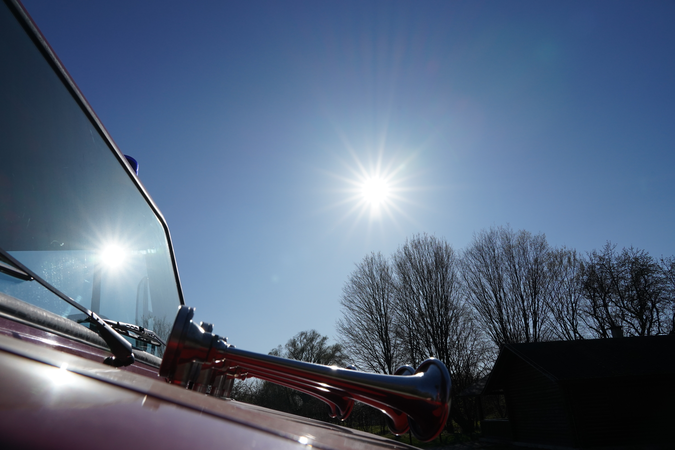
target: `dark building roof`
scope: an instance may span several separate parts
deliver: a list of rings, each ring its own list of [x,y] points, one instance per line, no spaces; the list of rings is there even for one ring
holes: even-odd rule
[[[560,341],[504,345],[482,393],[487,394],[497,392],[501,387],[501,374],[507,370],[514,357],[524,361],[553,381],[561,382],[575,380],[630,377],[640,377],[658,375],[675,375],[675,335],[666,336],[638,337],[569,341]]]

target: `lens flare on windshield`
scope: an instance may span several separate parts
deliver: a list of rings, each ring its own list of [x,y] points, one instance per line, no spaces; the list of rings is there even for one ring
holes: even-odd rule
[[[127,253],[120,245],[112,244],[105,247],[101,253],[101,262],[106,266],[110,268],[117,268],[121,266],[127,258]]]

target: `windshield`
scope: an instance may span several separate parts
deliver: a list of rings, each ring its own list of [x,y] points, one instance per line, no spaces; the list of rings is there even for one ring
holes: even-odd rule
[[[0,75],[0,246],[40,276],[80,304],[106,318],[147,327],[162,335],[167,333],[181,299],[168,238],[163,224],[115,152],[61,78],[4,4],[0,8],[0,59],[4,67]],[[0,291],[58,314],[76,320],[82,317],[80,312],[37,284],[0,273]]]

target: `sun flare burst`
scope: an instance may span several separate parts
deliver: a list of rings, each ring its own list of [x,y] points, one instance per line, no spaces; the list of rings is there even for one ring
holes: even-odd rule
[[[405,222],[419,226],[413,212],[420,208],[418,191],[425,188],[412,185],[420,178],[420,173],[412,168],[417,166],[416,158],[419,151],[398,149],[386,151],[383,146],[374,151],[370,149],[359,151],[345,142],[350,159],[337,158],[343,171],[323,172],[340,183],[330,190],[336,194],[336,202],[324,205],[323,210],[343,210],[327,231],[329,234],[347,224],[347,237],[358,230],[365,231],[368,238],[377,235],[382,236],[394,231],[402,234]],[[366,229],[360,228],[365,225]]]
[[[115,269],[122,265],[126,259],[127,253],[124,248],[116,244],[108,244],[102,251],[100,255],[102,263],[106,266],[112,269]]]
[[[376,209],[385,204],[390,200],[391,192],[391,187],[386,179],[378,176],[371,176],[364,180],[361,186],[361,194],[365,202],[372,208]]]

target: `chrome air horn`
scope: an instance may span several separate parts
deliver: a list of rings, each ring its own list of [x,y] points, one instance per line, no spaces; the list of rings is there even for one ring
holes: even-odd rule
[[[330,416],[345,420],[349,415],[356,400],[381,410],[387,415],[389,428],[394,434],[401,435],[409,430],[420,440],[429,441],[438,436],[444,428],[449,413],[451,380],[445,365],[436,359],[427,359],[415,371],[407,365],[398,370],[396,375],[382,375],[309,363],[246,351],[234,347],[218,336],[211,333],[213,327],[209,324],[198,325],[193,322],[194,308],[181,305],[170,335],[159,373],[171,383],[219,397],[228,397],[234,380],[254,377],[288,387],[313,396],[327,403],[331,409]]]

